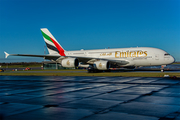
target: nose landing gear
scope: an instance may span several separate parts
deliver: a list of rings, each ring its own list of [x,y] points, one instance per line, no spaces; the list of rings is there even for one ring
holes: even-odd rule
[[[161,65],[161,72],[164,72],[164,67],[166,67],[166,65]]]

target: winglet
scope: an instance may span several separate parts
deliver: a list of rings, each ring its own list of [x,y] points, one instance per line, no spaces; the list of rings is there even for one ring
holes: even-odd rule
[[[4,51],[5,55],[5,59],[6,58],[10,55],[8,53]]]

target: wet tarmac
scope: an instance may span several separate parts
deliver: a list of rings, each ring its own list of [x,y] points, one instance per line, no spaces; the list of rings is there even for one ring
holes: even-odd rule
[[[0,76],[0,119],[9,120],[37,120],[41,119],[46,120],[108,120],[110,119],[115,120],[180,120],[180,80],[167,78],[157,78],[135,77],[69,77],[47,76]]]

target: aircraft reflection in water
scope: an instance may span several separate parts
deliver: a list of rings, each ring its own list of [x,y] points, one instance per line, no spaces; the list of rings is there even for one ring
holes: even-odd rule
[[[113,67],[129,68],[133,68],[141,66],[153,66],[162,65],[164,66],[170,64],[174,62],[174,58],[169,54],[163,50],[156,48],[147,47],[127,48],[107,49],[88,50],[72,51],[65,51],[63,48],[53,36],[49,31],[47,28],[42,28],[41,31],[49,53],[48,55],[41,55],[21,54],[9,54],[5,52],[6,58],[10,55],[13,56],[24,56],[39,57],[43,57],[44,59],[48,59],[56,62],[61,64],[64,67],[83,67],[88,68],[89,73],[90,72],[96,72],[99,70],[108,70]]]

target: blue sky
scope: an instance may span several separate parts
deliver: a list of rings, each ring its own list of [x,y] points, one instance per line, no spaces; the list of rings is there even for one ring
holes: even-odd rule
[[[166,51],[175,57],[176,61],[180,61],[180,0],[50,0],[0,0],[0,62],[18,62],[40,61],[43,59],[18,57],[11,56],[7,59],[5,59],[4,51],[13,54],[19,53],[20,54],[44,54],[44,46],[45,44],[41,33],[40,28],[48,28],[50,31],[63,47],[65,50],[96,49],[112,48],[139,47],[154,47],[162,49]]]

